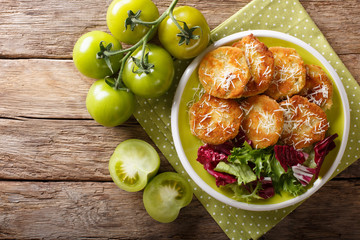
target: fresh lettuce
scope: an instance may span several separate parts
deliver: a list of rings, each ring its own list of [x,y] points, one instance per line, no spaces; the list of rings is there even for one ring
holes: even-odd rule
[[[258,179],[252,170],[249,165],[241,163],[231,163],[219,162],[215,168],[215,171],[229,174],[235,176],[239,185],[244,184],[246,184],[254,181]]]
[[[335,146],[334,140],[337,136],[337,134],[331,136],[316,144],[315,147],[308,151],[305,149],[301,151],[291,146],[283,145],[279,145],[262,149],[253,149],[248,141],[240,134],[235,139],[220,145],[212,145],[206,144],[198,149],[198,160],[208,172],[216,178],[216,185],[229,189],[234,193],[234,199],[245,201],[250,201],[256,199],[265,199],[284,192],[297,196],[305,192],[307,186],[312,180],[316,179],[325,157]]]

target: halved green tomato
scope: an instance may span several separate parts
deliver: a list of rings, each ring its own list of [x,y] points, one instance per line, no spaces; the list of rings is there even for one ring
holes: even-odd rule
[[[172,222],[178,217],[180,209],[186,206],[191,202],[193,193],[192,189],[189,183],[182,176],[177,173],[173,172],[165,172],[156,176],[149,182],[144,191],[143,196],[143,200],[145,208],[149,215],[154,219],[160,222],[165,223]]]
[[[110,159],[109,164],[109,169],[112,179],[118,187],[126,191],[130,192],[134,192],[142,190],[146,186],[148,182],[152,177],[156,175],[160,166],[160,159],[158,154],[154,148],[149,144],[143,140],[133,139],[128,140],[124,141],[117,146],[113,154]]]

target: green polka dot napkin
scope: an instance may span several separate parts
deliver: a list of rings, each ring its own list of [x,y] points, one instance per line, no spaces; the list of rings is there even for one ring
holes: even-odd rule
[[[351,110],[351,125],[348,142],[344,156],[334,176],[356,161],[360,156],[359,152],[360,134],[357,134],[359,128],[356,124],[360,115],[360,103],[356,96],[360,94],[359,86],[333,50],[323,35],[297,0],[254,0],[212,31],[212,40],[215,41],[231,34],[242,31],[260,29],[274,30],[290,34],[304,41],[313,47],[325,57],[338,73],[347,93]],[[214,199],[201,190],[189,177],[182,166],[176,152],[173,142],[170,123],[172,102],[177,84],[163,97],[155,99],[138,99],[138,106],[134,115],[142,126],[174,168],[178,172],[186,177],[192,185],[195,195],[230,239],[257,239],[278,223],[297,206],[290,207],[276,211],[260,212],[254,212],[233,208]],[[178,82],[190,61],[176,61],[176,71],[175,82]]]

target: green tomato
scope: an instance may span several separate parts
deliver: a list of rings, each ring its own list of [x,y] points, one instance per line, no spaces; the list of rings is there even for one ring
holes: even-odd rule
[[[160,159],[158,154],[154,148],[151,145],[144,141],[136,139],[130,139],[123,142],[118,145],[110,159],[109,164],[109,169],[112,179],[118,187],[126,191],[133,192],[139,191],[143,189],[151,178],[156,175],[160,166]]]
[[[145,208],[149,215],[154,219],[160,222],[165,223],[172,222],[178,217],[180,209],[186,206],[191,202],[193,193],[192,189],[190,185],[182,176],[177,173],[173,172],[166,172],[160,174],[156,176],[149,182],[144,191],[143,196],[143,200]]]
[[[195,8],[187,6],[181,6],[175,8],[173,12],[175,18],[181,27],[184,28],[183,22],[187,22],[186,23],[190,30],[192,27],[199,26],[193,33],[193,35],[197,35],[201,37],[198,39],[191,39],[189,44],[184,43],[181,45],[179,45],[180,37],[176,35],[181,32],[174,23],[170,17],[165,18],[160,24],[158,29],[158,33],[159,39],[163,47],[173,56],[178,59],[190,59],[195,57],[201,53],[208,45],[210,40],[210,29],[208,25],[206,20],[199,10]]]
[[[114,0],[109,6],[106,18],[108,27],[111,33],[120,41],[129,44],[135,44],[148,32],[150,28],[146,26],[142,25],[136,25],[133,31],[131,30],[130,26],[125,27],[125,21],[128,17],[128,11],[131,10],[135,15],[140,9],[141,13],[139,19],[143,21],[148,22],[154,21],[159,18],[159,13],[157,8],[155,4],[150,0]],[[155,34],[155,30],[152,35],[149,39]]]
[[[86,100],[86,106],[88,111],[95,121],[104,126],[109,127],[113,127],[121,124],[127,120],[132,115],[135,108],[135,96],[131,92],[124,90],[117,90],[111,87],[106,83],[104,79],[100,79],[93,83],[88,92]]]
[[[158,97],[164,94],[170,87],[172,83],[174,75],[174,66],[173,61],[169,53],[164,49],[156,45],[152,44],[148,44],[145,50],[145,54],[148,54],[148,62],[154,65],[154,67],[150,69],[149,73],[141,72],[143,73],[135,73],[139,68],[131,57],[127,61],[124,68],[122,78],[125,85],[136,95],[147,98]],[[137,48],[132,55],[133,58],[141,59],[142,53],[142,47]]]
[[[115,38],[109,34],[101,31],[93,31],[87,33],[83,35],[79,38],[74,46],[73,51],[73,60],[76,67],[82,74],[86,76],[91,78],[98,79],[104,78],[113,74],[107,65],[104,59],[97,59],[96,55],[100,50],[100,42],[103,41],[103,45],[106,47],[109,43],[113,43],[112,51],[118,50],[122,49],[120,42]],[[121,54],[109,57],[113,71],[116,72],[120,69],[120,61],[123,55]]]

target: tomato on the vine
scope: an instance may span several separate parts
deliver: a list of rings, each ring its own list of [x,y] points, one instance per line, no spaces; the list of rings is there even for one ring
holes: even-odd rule
[[[108,27],[111,33],[120,41],[129,44],[135,44],[148,32],[150,28],[146,26],[138,24],[135,25],[133,31],[130,26],[125,27],[125,22],[128,17],[128,11],[132,11],[135,15],[139,11],[141,11],[140,16],[138,19],[145,22],[150,22],[154,21],[159,17],[159,13],[157,8],[155,4],[150,0],[114,0],[109,6],[106,18]]]
[[[180,26],[184,29],[184,21],[189,29],[198,26],[201,28],[195,28],[191,35],[195,35],[199,36],[199,39],[190,39],[189,45],[184,42],[180,45],[178,44],[182,38],[176,35],[181,32],[169,16],[164,19],[160,24],[158,29],[158,33],[159,39],[164,48],[174,57],[180,59],[188,59],[193,58],[200,54],[208,45],[210,40],[210,29],[208,25],[206,20],[199,10],[195,8],[188,6],[179,6],[181,7],[176,7],[173,11],[174,16]]]
[[[122,48],[121,43],[115,38],[111,35],[107,33],[100,31],[92,31],[83,35],[79,38],[74,46],[73,51],[73,60],[76,67],[82,74],[88,77],[96,79],[100,79],[109,76],[113,75],[110,69],[107,65],[104,59],[97,59],[96,56],[100,49],[100,42],[103,42],[104,47],[108,46],[108,44],[112,44],[111,51],[121,50]],[[110,57],[109,58],[113,72],[117,72],[120,68],[120,61],[122,57],[122,54],[118,54]]]
[[[109,127],[113,127],[121,124],[130,118],[135,108],[135,96],[130,92],[126,90],[117,90],[114,88],[109,86],[104,79],[100,79],[93,83],[88,92],[86,100],[86,106],[88,111],[95,121],[104,126]]]
[[[151,217],[156,220],[160,222],[165,223],[171,222],[175,220],[179,214],[180,209],[186,206],[191,202],[193,193],[192,189],[190,185],[180,174],[173,172],[165,172],[156,176],[149,182],[144,191],[143,196],[143,202],[146,210]]]
[[[142,72],[138,65],[137,66],[136,61],[140,61],[143,55],[142,46],[135,50],[131,57],[127,61],[123,70],[122,79],[125,85],[136,95],[149,98],[158,97],[164,94],[170,87],[172,83],[174,74],[174,66],[172,58],[168,52],[164,49],[159,46],[152,44],[147,44],[145,50],[145,57],[150,65],[153,65],[153,67],[149,67],[148,72]]]
[[[110,159],[109,164],[109,169],[112,179],[118,187],[126,191],[133,192],[139,191],[143,189],[147,184],[150,179],[157,173],[160,166],[160,158],[158,154],[154,148],[148,143],[142,140],[136,139],[130,139],[120,143],[116,148],[113,154]]]

